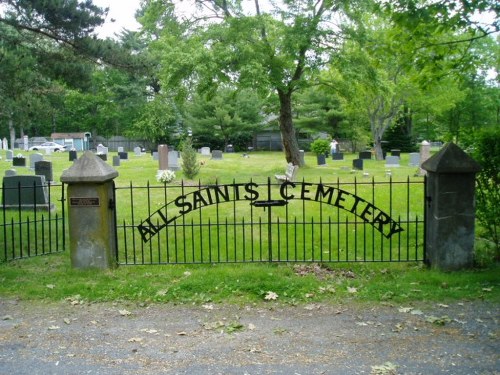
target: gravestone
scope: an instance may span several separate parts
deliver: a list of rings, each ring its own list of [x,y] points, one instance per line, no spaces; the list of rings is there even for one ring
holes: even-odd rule
[[[14,169],[9,169],[5,171],[5,176],[15,176],[17,175],[17,171]]]
[[[107,156],[108,152],[108,147],[106,147],[101,144],[99,144],[96,149],[96,153],[99,154],[106,154]]]
[[[6,161],[12,161],[13,159],[13,151],[11,150],[7,150],[6,153]]]
[[[168,169],[173,171],[180,170],[179,161],[178,162],[179,157],[179,153],[176,151],[169,151],[168,154]]]
[[[54,204],[50,203],[44,176],[20,175],[15,176],[7,176],[3,177],[4,191],[2,203],[6,208],[37,209],[54,210]]]
[[[121,151],[123,152],[118,152],[118,154],[121,160],[128,160],[128,154],[129,153],[125,152]]]
[[[420,147],[420,161],[419,176],[423,176],[427,174],[427,171],[422,168],[421,166],[424,162],[430,158],[430,143],[424,140],[421,144]]]
[[[399,156],[387,156],[386,158],[386,162],[385,166],[388,167],[399,167],[400,165],[400,160]]]
[[[13,165],[14,166],[21,166],[25,167],[26,165],[26,158],[22,157],[17,157],[17,156],[12,159]]]
[[[304,165],[305,163],[305,151],[303,150],[299,150],[299,158],[301,165]]]
[[[400,154],[400,150],[398,149],[392,149],[391,152],[391,156],[398,156],[399,158]]]
[[[410,153],[409,156],[410,158],[409,165],[412,166],[418,167],[420,164],[420,154],[415,152],[416,153]]]
[[[337,152],[332,154],[332,160],[344,160],[343,153],[339,152]]]
[[[354,169],[359,170],[363,170],[363,159],[354,159],[352,164],[353,168]]]
[[[34,167],[35,171],[35,175],[39,175],[44,176],[46,182],[47,181],[53,181],[53,173],[52,162],[48,161],[41,160],[41,161],[36,162]]]
[[[6,138],[4,137],[2,141],[4,151],[5,150],[9,149],[8,148],[8,142]]]
[[[168,146],[166,145],[159,145],[158,150],[159,169],[160,171],[169,169],[168,168]]]
[[[206,156],[210,156],[211,154],[210,147],[203,147],[200,149],[201,155]]]
[[[153,160],[157,161],[159,160],[159,156],[158,151],[154,151],[152,154],[153,158]]]
[[[372,155],[371,151],[361,151],[363,152],[359,152],[359,159],[366,160],[370,160],[372,156]]]
[[[117,148],[117,152],[119,153],[124,152],[124,147],[121,147],[121,146]]]
[[[113,155],[113,166],[120,166],[120,160],[121,160],[119,155],[115,155],[114,157]]]
[[[77,159],[77,152],[76,150],[72,150],[70,151],[69,152],[69,161],[73,161]]]
[[[134,150],[134,154],[137,156],[141,156],[142,152],[141,153],[141,148],[139,147],[135,147]]]
[[[35,167],[35,163],[43,160],[43,155],[39,153],[34,153],[36,154],[32,154],[29,156],[30,168],[30,169],[34,169]]]
[[[212,159],[217,160],[221,160],[223,159],[223,155],[221,150],[213,150],[212,153]]]

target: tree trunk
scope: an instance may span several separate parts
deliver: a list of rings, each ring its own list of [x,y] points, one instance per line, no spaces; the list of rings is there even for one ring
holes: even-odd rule
[[[8,124],[9,128],[10,140],[10,149],[13,150],[14,150],[15,138],[15,130],[13,121],[12,117],[9,117]]]
[[[291,91],[285,92],[279,89],[278,92],[280,103],[279,125],[287,162],[296,165],[303,166],[303,162],[301,161],[299,148],[292,119]]]

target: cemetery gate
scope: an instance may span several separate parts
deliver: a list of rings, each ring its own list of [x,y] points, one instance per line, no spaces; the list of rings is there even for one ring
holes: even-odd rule
[[[269,179],[264,182],[248,181],[206,185],[189,183],[135,186],[131,183],[127,186],[115,186],[117,259],[118,263],[124,265],[269,262],[404,262],[423,261],[425,257],[425,180],[408,178],[404,181],[355,179],[351,182],[273,182]]]

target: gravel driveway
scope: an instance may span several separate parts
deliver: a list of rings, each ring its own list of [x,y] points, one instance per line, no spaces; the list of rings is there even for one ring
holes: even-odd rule
[[[498,305],[480,301],[416,306],[401,306],[379,305],[374,306],[313,304],[291,307],[271,302],[254,306],[241,306],[212,304],[193,306],[158,305],[140,306],[124,303],[84,303],[76,297],[58,303],[29,302],[0,299],[0,374],[243,374],[500,374],[499,313]]]

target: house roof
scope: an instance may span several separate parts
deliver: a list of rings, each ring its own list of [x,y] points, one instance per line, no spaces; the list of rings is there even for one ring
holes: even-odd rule
[[[52,133],[51,136],[52,139],[70,139],[68,138],[77,139],[81,139],[85,138],[85,134],[87,134],[83,132],[81,132],[76,133]]]

